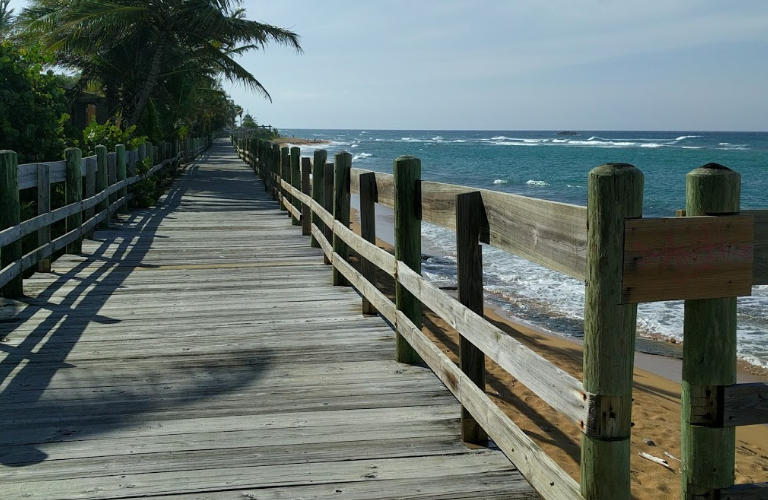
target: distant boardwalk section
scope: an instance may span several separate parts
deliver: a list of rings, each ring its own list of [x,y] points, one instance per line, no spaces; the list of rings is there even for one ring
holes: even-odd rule
[[[229,145],[219,142],[186,170],[157,208],[131,212],[83,242],[82,254],[69,254],[52,263],[51,272],[40,272],[23,281],[25,297],[0,301],[0,470],[3,499],[98,499],[143,498],[201,500],[324,498],[344,499],[453,498],[538,498],[510,461],[497,449],[466,447],[460,436],[459,403],[429,369],[394,362],[394,331],[380,316],[361,316],[359,295],[351,287],[331,286],[331,268],[323,263],[322,249],[312,248]]]

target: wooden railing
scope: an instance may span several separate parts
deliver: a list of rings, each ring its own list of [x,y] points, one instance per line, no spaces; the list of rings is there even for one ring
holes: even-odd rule
[[[735,426],[768,423],[768,384],[736,384],[736,296],[749,295],[753,284],[768,284],[768,210],[739,211],[740,175],[722,166],[709,164],[688,174],[687,217],[642,219],[643,174],[626,163],[603,165],[590,172],[588,208],[461,186],[420,181],[420,161],[409,156],[396,159],[393,175],[351,169],[351,154],[338,152],[329,164],[325,150],[314,151],[314,161],[300,157],[300,151],[260,141],[234,140],[241,158],[253,167],[273,196],[323,251],[327,263],[333,264],[334,284],[352,284],[363,297],[363,312],[377,312],[390,321],[397,333],[395,358],[406,363],[423,359],[462,404],[462,435],[467,442],[481,442],[487,433],[545,499],[629,499],[631,412],[637,303],[685,298],[685,340],[682,400],[682,498],[758,499],[768,496],[768,483],[734,486]],[[479,242],[488,243],[585,282],[584,377],[579,381],[482,318],[482,260]],[[484,356],[488,356],[582,430],[581,483],[574,481],[489,399],[484,390]],[[457,230],[458,301],[420,276],[420,220]],[[422,303],[460,332],[459,367],[420,331]],[[395,209],[395,256],[375,246],[374,202]],[[395,304],[371,282],[372,268],[380,269],[396,281]],[[349,230],[349,198],[352,191],[360,195],[361,237]],[[360,273],[346,261],[350,247],[362,258]]]
[[[117,145],[114,152],[107,152],[106,146],[96,146],[95,155],[83,158],[80,148],[66,149],[64,161],[17,165],[16,152],[0,150],[0,291],[3,297],[15,297],[23,295],[23,272],[36,266],[39,271],[50,272],[50,257],[64,248],[67,253],[80,253],[82,239],[92,234],[97,227],[108,228],[110,216],[120,210],[124,211],[133,194],[128,192],[129,187],[162,171],[169,166],[177,166],[179,161],[190,161],[208,146],[208,138],[181,140],[182,150],[177,143],[142,144],[136,151],[126,151],[125,145]],[[37,188],[37,216],[21,222],[20,190]],[[51,185],[64,182],[66,205],[51,210]],[[37,247],[25,254],[22,250],[22,238],[37,233]],[[65,220],[66,232],[51,241],[51,229],[54,224]],[[150,159],[151,168],[143,173],[137,173],[137,164],[146,160]]]

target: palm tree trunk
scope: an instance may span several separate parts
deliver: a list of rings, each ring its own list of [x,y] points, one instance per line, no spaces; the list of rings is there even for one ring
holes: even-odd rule
[[[140,119],[148,102],[152,92],[158,80],[165,48],[167,41],[165,33],[161,33],[157,49],[154,56],[150,70],[128,124],[128,127],[136,125]]]

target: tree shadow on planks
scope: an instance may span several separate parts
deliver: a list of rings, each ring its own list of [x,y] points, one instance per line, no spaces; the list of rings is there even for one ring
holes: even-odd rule
[[[181,208],[183,196],[191,189],[197,189],[202,176],[198,165],[192,165],[155,209],[133,212],[125,218],[119,228],[96,234],[100,246],[67,271],[60,273],[37,297],[19,300],[26,306],[11,318],[0,321],[0,336],[6,340],[0,351],[0,408],[4,409],[0,422],[0,463],[17,468],[45,461],[47,454],[39,448],[42,443],[79,440],[139,423],[151,411],[157,420],[163,412],[172,413],[187,405],[233,391],[259,378],[269,366],[272,354],[269,349],[241,349],[235,353],[224,352],[194,360],[181,345],[178,353],[162,354],[162,369],[134,354],[122,360],[119,352],[112,352],[112,359],[100,353],[100,343],[94,340],[92,351],[77,367],[66,361],[75,346],[83,343],[82,335],[90,323],[113,325],[122,321],[100,314],[106,302],[138,267],[121,265],[125,260],[140,263],[146,255],[162,220]],[[57,374],[72,385],[65,385],[46,391]],[[130,341],[125,341],[126,351],[137,349]],[[78,257],[69,256],[70,262]]]

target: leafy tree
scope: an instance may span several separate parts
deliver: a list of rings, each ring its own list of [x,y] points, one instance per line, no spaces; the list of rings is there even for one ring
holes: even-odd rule
[[[19,47],[6,40],[0,42],[0,111],[0,148],[17,151],[20,163],[61,159],[63,148],[63,124],[69,117],[66,113],[66,101],[62,77],[54,75],[52,71],[43,72],[44,66],[50,62],[37,47]]]
[[[122,111],[130,126],[139,124],[152,99],[158,95],[158,87],[164,87],[177,75],[188,75],[193,81],[204,76],[211,78],[221,75],[232,81],[240,82],[269,99],[269,93],[254,76],[235,61],[234,57],[253,49],[262,49],[271,42],[286,45],[301,51],[298,35],[288,30],[246,19],[241,0],[33,0],[21,17],[27,36],[40,38],[44,44],[57,52],[59,63],[68,68],[81,71],[85,82],[99,81],[113,114]]]

